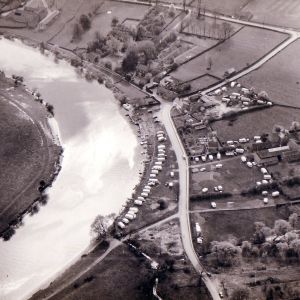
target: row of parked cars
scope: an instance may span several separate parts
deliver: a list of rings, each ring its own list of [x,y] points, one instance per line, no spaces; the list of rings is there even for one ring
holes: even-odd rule
[[[124,229],[126,226],[128,224],[137,217],[137,213],[139,212],[139,206],[142,206],[149,196],[151,192],[152,188],[160,183],[157,177],[159,173],[163,170],[164,163],[167,157],[166,152],[166,146],[164,143],[166,140],[165,133],[162,131],[158,131],[156,136],[159,143],[157,147],[157,153],[155,161],[151,169],[148,180],[147,184],[143,188],[140,194],[134,201],[134,206],[130,207],[123,218],[117,224],[119,228]]]

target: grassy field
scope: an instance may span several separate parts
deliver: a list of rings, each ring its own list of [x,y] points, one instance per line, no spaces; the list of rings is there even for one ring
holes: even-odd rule
[[[216,211],[196,213],[191,214],[192,218],[191,223],[198,222],[201,226],[203,234],[205,246],[207,247],[212,240],[226,240],[232,236],[234,236],[241,240],[248,240],[252,237],[254,228],[254,222],[264,222],[268,227],[273,227],[275,219],[286,219],[290,213],[287,206],[279,209],[272,207],[266,207],[257,209],[253,209],[220,211]]]
[[[196,173],[192,175],[193,185],[191,186],[197,188],[200,183],[202,187],[207,187],[211,191],[215,185],[222,185],[225,192],[233,193],[237,194],[246,188],[250,187],[258,181],[262,179],[262,176],[260,172],[257,168],[249,168],[241,162],[240,157],[237,157],[228,161],[220,161],[223,165],[222,169],[216,170],[214,165],[207,166],[207,171],[203,172]]]
[[[265,64],[259,69],[247,75],[240,80],[240,82],[248,86],[253,86],[258,90],[265,90],[271,99],[277,103],[300,107],[299,93],[300,91],[300,70],[298,67],[300,64],[300,58],[298,54],[300,50],[300,41],[296,41]]]
[[[213,84],[219,81],[218,80],[218,79],[210,75],[205,75],[197,79],[195,79],[189,82],[191,86],[191,91],[195,91],[200,89],[204,89],[204,88]]]
[[[222,3],[218,0],[205,0],[201,2],[203,3],[202,7],[205,7],[206,10],[208,10],[224,14],[231,15],[229,16],[239,14],[242,8],[249,2],[251,2],[251,0],[230,0],[222,1]],[[192,5],[195,6],[197,5],[197,1],[194,1]]]
[[[191,48],[180,56],[176,57],[175,62],[180,65],[188,60],[193,57],[200,54],[204,51],[211,47],[212,47],[218,42],[217,40],[200,38],[194,35],[186,35],[180,32],[179,37],[183,42],[191,44]]]
[[[278,26],[291,27],[299,29],[300,27],[300,21],[299,17],[300,11],[300,2],[292,0],[265,0],[263,1],[259,0],[253,0],[248,2],[250,3],[244,7],[243,11],[249,11],[253,16],[252,20],[268,24],[273,24]]]
[[[54,300],[87,299],[105,299],[110,300],[121,299],[152,299],[152,291],[151,287],[143,289],[144,283],[147,283],[151,274],[150,268],[136,256],[128,250],[127,246],[121,245],[110,253],[105,259],[76,281],[76,288],[74,285],[66,287],[64,290],[53,297],[50,298]],[[52,284],[49,288],[36,294],[32,299],[42,299],[43,296],[48,294],[52,289]],[[67,272],[65,276],[69,276]]]
[[[224,142],[228,140],[236,140],[243,137],[252,138],[256,135],[260,135],[263,133],[271,133],[273,129],[274,125],[280,125],[288,129],[289,129],[293,121],[300,121],[300,116],[299,111],[300,110],[275,106],[274,107],[260,110],[240,115],[234,122],[231,127],[228,120],[222,120],[212,123],[212,128],[217,131],[218,136],[221,141]]]
[[[39,183],[42,180],[49,182],[55,170],[54,166],[58,158],[59,154],[60,148],[54,144],[49,133],[49,125],[47,121],[46,109],[41,105],[33,101],[32,95],[27,93],[22,86],[16,89],[11,88],[12,82],[8,83],[0,82],[0,108],[1,112],[0,129],[0,151],[1,155],[0,166],[0,232],[2,232],[14,219],[31,205],[40,195],[38,191]],[[37,125],[38,121],[43,127]]]
[[[248,27],[245,27],[237,33],[231,38],[207,52],[179,67],[172,75],[176,78],[186,81],[207,73],[222,78],[225,71],[234,66],[235,70],[240,70],[253,63],[276,46],[286,38],[286,36],[275,32]],[[207,68],[211,59],[212,65],[211,70],[208,72]]]

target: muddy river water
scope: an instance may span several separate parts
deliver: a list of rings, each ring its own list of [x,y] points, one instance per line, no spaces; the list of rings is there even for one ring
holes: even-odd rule
[[[37,215],[25,217],[23,226],[17,230],[15,234],[9,242],[0,241],[0,299],[5,300],[27,299],[35,290],[44,285],[66,266],[83,252],[90,243],[90,225],[97,214],[105,215],[119,212],[138,180],[142,160],[137,139],[132,128],[120,112],[120,108],[113,96],[112,92],[96,82],[91,83],[77,75],[74,69],[64,61],[54,62],[53,55],[44,56],[37,50],[24,45],[20,42],[0,39],[0,69],[4,70],[6,74],[15,74],[23,76],[28,87],[38,89],[46,101],[54,105],[55,111],[55,118],[58,124],[61,142],[64,149],[62,169],[49,192],[49,200],[47,205],[42,207]]]

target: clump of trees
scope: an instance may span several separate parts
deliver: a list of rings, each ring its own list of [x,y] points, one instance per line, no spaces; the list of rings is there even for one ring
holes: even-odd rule
[[[82,14],[79,19],[79,21],[74,24],[73,31],[72,41],[80,41],[81,38],[83,33],[91,28],[91,21],[89,17],[87,15],[83,14]]]
[[[209,256],[210,264],[215,267],[230,267],[238,263],[239,262],[240,254],[240,248],[233,244],[232,242],[228,241],[215,241],[211,242],[211,248]]]
[[[275,221],[273,229],[269,227],[262,222],[255,222],[254,225],[255,230],[251,241],[243,241],[241,247],[242,252],[242,256],[246,258],[257,257],[265,258],[268,257],[272,257],[276,258],[280,261],[295,260],[300,261],[300,241],[299,236],[296,230],[295,230],[298,226],[298,213],[292,213],[289,217],[288,221],[281,219]]]
[[[148,12],[140,23],[137,29],[137,31],[136,40],[139,41],[159,35],[166,23],[164,13],[163,14],[162,9],[160,6],[156,6],[151,9]]]
[[[299,215],[295,212],[290,215],[288,220],[280,219],[276,220],[273,227],[268,227],[264,222],[254,222],[254,232],[251,240],[242,241],[238,246],[236,240],[222,241],[214,241],[210,243],[210,250],[207,256],[207,260],[210,265],[216,268],[221,267],[230,267],[237,264],[242,257],[248,260],[255,258],[264,260],[272,258],[280,262],[300,262],[300,237],[297,229],[299,226]]]
[[[228,22],[218,23],[216,18],[212,24],[206,21],[205,19],[200,21],[197,17],[192,17],[185,19],[183,23],[182,21],[181,31],[182,31],[195,35],[202,37],[207,37],[220,40],[225,40],[231,37],[232,34],[234,30],[233,26],[229,23]]]
[[[135,71],[138,63],[138,56],[135,50],[130,50],[126,55],[122,62],[122,69],[125,73],[129,73]]]
[[[248,288],[243,287],[240,287],[236,288],[233,292],[230,297],[230,300],[246,300],[250,299],[250,292]]]

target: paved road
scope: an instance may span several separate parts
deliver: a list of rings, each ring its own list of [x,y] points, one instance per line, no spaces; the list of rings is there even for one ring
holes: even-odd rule
[[[193,266],[200,275],[204,269],[202,265],[201,265],[197,255],[194,249],[191,233],[190,227],[189,208],[189,176],[188,159],[181,141],[170,115],[170,112],[172,107],[172,103],[162,102],[162,106],[159,113],[159,117],[165,126],[167,132],[177,159],[180,177],[179,175],[180,192],[179,197],[179,208],[178,206],[181,231],[181,235],[184,249]],[[211,295],[214,300],[218,300],[220,299],[217,288],[205,273],[202,277],[205,284]]]

